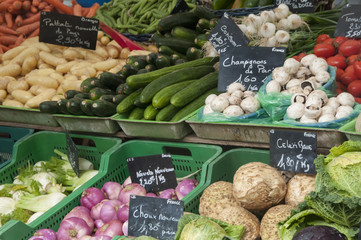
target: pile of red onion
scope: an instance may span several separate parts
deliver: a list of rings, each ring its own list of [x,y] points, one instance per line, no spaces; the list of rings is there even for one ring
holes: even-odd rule
[[[101,189],[93,187],[86,189],[83,193],[80,200],[80,205],[71,210],[63,219],[57,232],[50,229],[40,229],[28,240],[111,240],[114,236],[128,235],[128,223],[130,195],[134,195],[163,198],[167,199],[180,200],[190,192],[198,185],[198,181],[194,179],[188,179],[181,181],[175,189],[168,189],[156,194],[154,193],[147,193],[144,187],[136,183],[131,183],[129,176],[122,185],[116,182],[106,182]]]

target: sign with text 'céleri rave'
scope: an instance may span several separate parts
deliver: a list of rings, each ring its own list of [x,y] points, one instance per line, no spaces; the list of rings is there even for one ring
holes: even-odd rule
[[[131,236],[139,236],[143,235],[150,236],[157,239],[161,240],[174,239],[177,229],[177,225],[180,218],[182,217],[184,209],[184,202],[179,200],[163,199],[162,198],[138,196],[130,195],[129,210],[128,235]]]
[[[270,165],[282,171],[287,171],[299,173],[316,174],[314,160],[317,156],[317,133],[282,130],[274,130],[273,128],[270,132]]]
[[[314,7],[314,0],[276,0],[276,2],[275,2],[277,6],[281,4],[286,4],[289,8],[289,10],[293,13],[310,13],[314,12],[315,8]]]
[[[348,5],[343,8],[336,27],[335,31],[334,36],[344,36],[348,38],[361,38],[361,5]]]
[[[247,90],[254,91],[258,91],[265,81],[267,76],[271,74],[273,69],[279,66],[282,66],[285,60],[286,54],[286,48],[280,47],[236,47],[228,50],[224,53],[220,54],[219,78],[218,83],[218,90],[222,92],[226,91],[227,86],[234,82],[240,82],[245,86]]]
[[[226,52],[228,48],[232,47],[247,46],[249,41],[245,35],[227,13],[224,13],[223,17],[220,19],[209,35],[208,39],[212,44],[214,48],[219,52],[217,53],[222,53]]]
[[[157,192],[171,188],[175,188],[177,186],[177,182],[175,173],[175,169],[172,161],[171,155],[167,154],[163,154],[159,155],[155,155],[129,158],[126,159],[130,175],[132,182],[141,184],[148,192]]]
[[[97,36],[98,32],[99,20],[91,18],[82,17],[52,12],[48,12],[42,11],[41,14],[40,24],[39,41],[53,44],[71,47],[80,47],[95,50],[96,48]]]

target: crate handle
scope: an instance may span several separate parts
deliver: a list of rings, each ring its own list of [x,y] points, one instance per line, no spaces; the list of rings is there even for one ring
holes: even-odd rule
[[[0,132],[0,138],[12,138],[10,133],[6,132]]]
[[[192,155],[191,151],[187,148],[181,147],[176,147],[164,146],[163,148],[163,152],[168,154],[175,155],[192,156]]]
[[[83,146],[96,147],[96,144],[94,140],[87,138],[75,137],[71,137],[74,143],[78,146]]]

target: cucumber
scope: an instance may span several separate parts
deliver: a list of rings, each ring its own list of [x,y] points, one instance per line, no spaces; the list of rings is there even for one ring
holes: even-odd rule
[[[147,105],[149,106],[145,108],[144,113],[144,119],[147,120],[154,120],[156,116],[159,111],[160,110],[156,108],[151,104],[149,105]]]
[[[196,5],[193,11],[194,11],[194,13],[198,18],[202,18],[210,20],[210,19],[215,18],[217,17],[213,11],[212,11],[208,8],[200,5]]]
[[[201,48],[208,40],[208,34],[200,34],[196,37],[195,42],[196,45],[197,43],[197,46]]]
[[[197,24],[196,28],[198,32],[203,32],[201,33],[208,31],[206,30],[210,30],[210,21],[206,19],[202,18],[201,20],[200,18]]]
[[[57,101],[57,105],[60,112],[64,114],[69,114],[69,111],[68,111],[66,106],[68,99],[61,99]]]
[[[155,119],[157,121],[169,121],[181,108],[176,107],[173,105],[169,104],[158,112]]]
[[[128,96],[122,101],[117,105],[116,110],[119,114],[125,113],[131,110],[135,107],[134,102],[135,99],[139,96],[143,89],[141,87],[134,92],[132,93]]]
[[[172,36],[176,38],[180,38],[185,39],[190,41],[194,41],[194,40],[197,35],[197,34],[194,30],[187,28],[179,26],[177,26],[173,28],[171,32]]]
[[[137,89],[135,89],[131,87],[126,83],[123,88],[123,92],[124,94],[129,95],[135,91]]]
[[[194,42],[189,40],[171,37],[169,38],[160,38],[156,41],[156,45],[158,48],[162,46],[167,46],[178,52],[182,54],[185,54],[188,48],[191,47],[195,47],[197,46]]]
[[[172,37],[171,33],[170,32],[166,32],[166,34],[165,32],[163,36],[166,38]]]
[[[138,60],[134,62],[133,66],[137,69],[140,70],[145,68],[145,66],[149,63],[144,59],[138,59]],[[138,72],[139,74],[139,71]]]
[[[158,92],[155,95],[152,100],[152,105],[156,108],[162,108],[168,105],[170,102],[171,97],[179,91],[186,87],[190,84],[196,81],[197,80],[188,80],[190,81],[178,82],[180,83],[173,84],[162,89]]]
[[[111,90],[106,88],[101,88],[97,87],[90,90],[90,99],[94,101],[95,100],[99,99],[102,95],[115,95],[115,92]]]
[[[145,109],[140,107],[135,107],[137,108],[134,108],[131,112],[128,117],[129,120],[139,120],[143,118],[144,113]]]
[[[165,87],[180,82],[193,79],[197,79],[202,77],[211,72],[214,71],[214,68],[210,66],[201,66],[199,67],[195,67],[187,68],[175,71],[167,74],[153,81],[146,86],[143,90],[140,96],[140,101],[143,103],[148,103],[152,101],[152,99],[156,93]]]
[[[144,103],[140,102],[140,96],[138,96],[134,101],[133,105],[134,104],[137,108],[138,107],[144,108],[148,106],[148,103]]]
[[[97,79],[96,77],[92,77],[88,78],[82,81],[82,82],[80,86],[81,93],[82,92],[88,93],[93,87],[94,89],[94,85],[91,84],[92,80]]]
[[[128,85],[133,88],[136,89],[143,87],[147,85],[154,80],[168,73],[178,70],[190,67],[193,67],[207,65],[213,66],[219,59],[218,57],[212,58],[214,57],[206,57],[204,58],[195,60],[176,65],[146,73],[137,75],[133,75],[127,78],[126,81],[127,85]]]
[[[74,98],[75,95],[82,92],[75,90],[68,90],[64,93],[64,97],[67,99],[71,99]]]
[[[194,12],[190,11],[189,12],[185,12],[173,14],[163,18],[159,21],[158,26],[158,30],[162,32],[168,31],[172,29],[173,27],[178,26],[189,27],[193,27],[197,24],[198,18]]]
[[[155,65],[153,64],[149,64],[145,66],[145,70],[146,68],[149,72],[152,71],[153,71],[157,69]]]
[[[77,93],[76,96],[75,94],[73,98],[88,99],[90,99],[90,93],[84,93],[80,92],[82,93]]]
[[[165,56],[161,55],[159,55],[155,62],[155,66],[159,69],[163,68],[168,67],[171,65],[170,62],[169,58]]]
[[[121,74],[126,78],[137,73],[138,69],[137,71],[137,68],[130,64],[126,64],[122,67]]]
[[[202,58],[203,54],[202,50],[201,50],[197,48],[192,47],[188,49],[187,52],[186,57],[187,55],[187,60],[195,60],[201,58]]]
[[[68,112],[74,115],[83,115],[84,113],[81,109],[80,105],[83,100],[84,99],[77,98],[68,99],[66,105]]]
[[[91,109],[94,114],[95,115],[101,117],[107,117],[115,114],[116,112],[116,104],[106,101],[101,100],[97,99],[99,100],[95,100],[91,106],[92,107]]]
[[[218,94],[218,92],[217,88],[214,88],[206,92],[181,109],[174,115],[170,121],[173,122],[177,122],[183,119],[201,107],[204,106],[205,99],[211,94]]]
[[[172,54],[170,57],[170,61],[171,65],[174,65],[178,59],[182,59],[181,58],[178,54]]]
[[[56,114],[61,112],[60,111],[58,107],[57,101],[44,101],[39,104],[39,108],[40,112],[52,114]]]
[[[201,95],[206,91],[215,87],[217,87],[218,79],[218,72],[212,72],[203,77],[197,81],[189,85],[172,96],[170,101],[172,105],[176,106],[177,107],[182,107],[184,106]]]
[[[158,55],[159,54],[155,53],[151,52],[153,53],[149,53],[146,58],[146,59],[149,65],[150,64],[154,64],[156,59],[157,59]]]
[[[139,60],[147,60],[147,55],[132,55],[134,56],[129,56],[126,61],[127,64],[134,65],[135,62]]]
[[[111,94],[107,95],[109,94],[105,95],[103,95],[98,99],[101,100],[111,102],[113,103],[113,99],[114,95],[109,95]]]
[[[113,100],[112,101],[113,103],[118,105],[119,103],[127,97],[128,96],[124,94],[118,95],[120,94],[113,96]]]
[[[117,74],[109,72],[104,72],[100,74],[99,73],[98,79],[99,77],[99,82],[103,85],[110,89],[115,89],[119,84],[124,83],[125,83],[125,79],[124,76]]]
[[[80,106],[81,110],[87,115],[89,116],[93,116],[94,115],[92,111],[92,107],[93,101],[89,99],[85,99],[81,102]]]
[[[160,54],[167,55],[169,58],[172,54],[176,54],[180,56],[185,57],[185,55],[181,54],[167,46],[162,46],[160,47],[159,47],[158,51]]]

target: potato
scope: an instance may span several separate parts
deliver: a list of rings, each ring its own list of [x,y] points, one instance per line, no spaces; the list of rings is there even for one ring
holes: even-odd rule
[[[87,51],[85,57],[86,60],[94,60],[95,62],[100,61],[102,61],[106,59],[101,56],[97,54],[90,51]]]
[[[46,63],[55,67],[61,64],[67,63],[67,59],[66,61],[64,58],[56,56],[54,54],[42,51],[39,53],[40,59],[41,59]]]
[[[6,90],[0,89],[0,103],[4,101],[7,96],[7,91]]]
[[[46,63],[43,63],[39,65],[38,68],[41,69],[53,68],[53,66]]]
[[[13,48],[9,50],[2,55],[2,61],[9,60],[13,59],[15,57],[21,53],[22,51],[26,49],[26,47],[24,46],[19,46],[14,48]]]
[[[277,204],[284,199],[287,190],[286,183],[281,174],[277,169],[261,162],[251,162],[240,167],[236,172],[233,178],[233,190],[234,196],[241,206],[249,210],[260,211],[265,210]]]
[[[64,96],[62,95],[54,95],[51,99],[51,101],[57,101],[64,98]]]
[[[26,81],[31,85],[39,85],[47,88],[51,88],[56,89],[59,85],[58,81],[56,79],[49,77],[51,76],[33,75],[29,75],[31,76],[26,76]]]
[[[62,58],[63,58],[63,51],[68,47],[64,47],[60,48],[60,46],[57,48],[52,49],[51,54],[57,57]]]
[[[56,71],[62,73],[66,73],[70,72],[70,70],[71,68],[79,63],[79,61],[71,61],[64,64],[61,64],[56,67]]]
[[[39,42],[35,44],[32,46],[36,47],[41,51],[49,52],[50,54],[51,50],[47,44],[42,42]]]
[[[264,240],[279,240],[278,230],[277,226],[278,222],[286,220],[287,217],[291,215],[292,206],[286,205],[278,205],[271,208],[266,212],[261,221],[260,226],[260,231],[261,239]]]
[[[89,77],[95,77],[96,75],[96,70],[92,67],[85,67],[81,68],[72,68],[71,70],[71,74],[72,74],[79,77],[85,75]]]
[[[115,73],[116,73],[122,70],[123,65],[117,64],[119,65],[117,65],[114,67],[108,70],[108,72]]]
[[[24,105],[20,102],[19,101],[6,99],[6,100],[3,101],[2,105],[6,106],[17,107],[24,107]]]
[[[73,48],[69,48],[65,50],[64,49],[63,56],[66,60],[68,60],[83,59],[84,57],[79,51]]]
[[[99,39],[104,36],[104,32],[102,31],[98,31],[97,36],[97,40],[101,40]]]
[[[49,74],[49,76],[57,80],[59,84],[64,80],[64,79],[63,75],[57,72],[52,72],[54,73]]]
[[[34,36],[36,37],[26,38],[21,44],[21,46],[31,46],[39,42],[39,36]]]
[[[127,59],[130,53],[130,52],[129,48],[124,48],[121,50],[120,57],[122,59]]]
[[[22,69],[19,64],[12,64],[10,63],[4,66],[0,67],[0,76],[10,76],[15,77],[19,76],[22,70]]]
[[[31,56],[35,56],[39,54],[39,49],[35,47],[28,47],[11,60],[10,63],[14,63],[22,65],[26,57]]]
[[[11,81],[15,81],[17,80],[13,77],[7,76],[3,76],[1,77],[0,78],[0,90],[6,90],[7,88],[8,83]]]
[[[10,94],[8,94],[5,99],[6,100],[15,100],[15,98]]]
[[[115,59],[119,58],[120,54],[120,51],[122,51],[115,46],[113,45],[109,45],[109,43],[106,47],[106,49],[110,58]]]
[[[96,48],[94,51],[95,53],[105,59],[109,57],[108,53],[103,44],[101,44],[98,40]]]
[[[25,80],[19,80],[15,81],[10,81],[7,85],[7,92],[11,94],[14,90],[28,90],[30,86],[29,85]]]
[[[40,85],[34,85],[30,87],[29,92],[33,94],[34,95],[38,95],[44,91],[48,89],[48,88],[45,87]]]
[[[62,95],[60,94],[64,94],[65,91],[63,89],[61,85],[57,88],[57,94]]]
[[[134,50],[130,52],[129,55],[130,56],[145,55],[147,55],[151,53],[150,51],[144,50]]]
[[[115,40],[110,41],[107,45],[108,46],[112,45],[116,47],[117,47],[121,52],[122,48]]]
[[[37,65],[37,60],[35,56],[29,56],[25,58],[23,63],[22,68],[21,75],[23,75],[23,76],[35,69]]]
[[[14,95],[15,100],[16,100],[22,103],[23,104],[24,104],[31,98],[35,96],[31,93],[31,92],[23,90],[15,90],[11,93],[12,95],[13,97]]]
[[[38,95],[33,97],[26,102],[25,106],[29,107],[30,108],[38,108],[38,107],[41,102],[50,100],[56,93],[56,90],[54,89],[47,89]]]
[[[104,45],[107,45],[110,41],[109,37],[105,36],[101,37],[99,41]]]
[[[118,61],[115,59],[107,59],[109,60],[102,61],[95,63],[92,65],[95,69],[96,70],[101,71],[105,71],[110,69],[114,67],[118,64]]]
[[[300,174],[296,174],[295,176],[291,178],[287,185],[287,192],[285,198],[285,203],[293,207],[296,207],[299,203],[303,202],[306,195],[312,191],[315,191],[315,175]]]
[[[79,80],[77,76],[70,74],[68,74],[64,76],[64,80],[68,80],[75,81]]]
[[[52,68],[46,68],[42,69],[39,69],[35,70],[28,74],[28,76],[33,75],[48,76],[52,73],[57,72]]]
[[[61,86],[63,89],[65,93],[68,90],[76,90],[80,91],[80,86],[82,82],[82,80],[80,80],[74,81],[65,79],[61,84]]]

